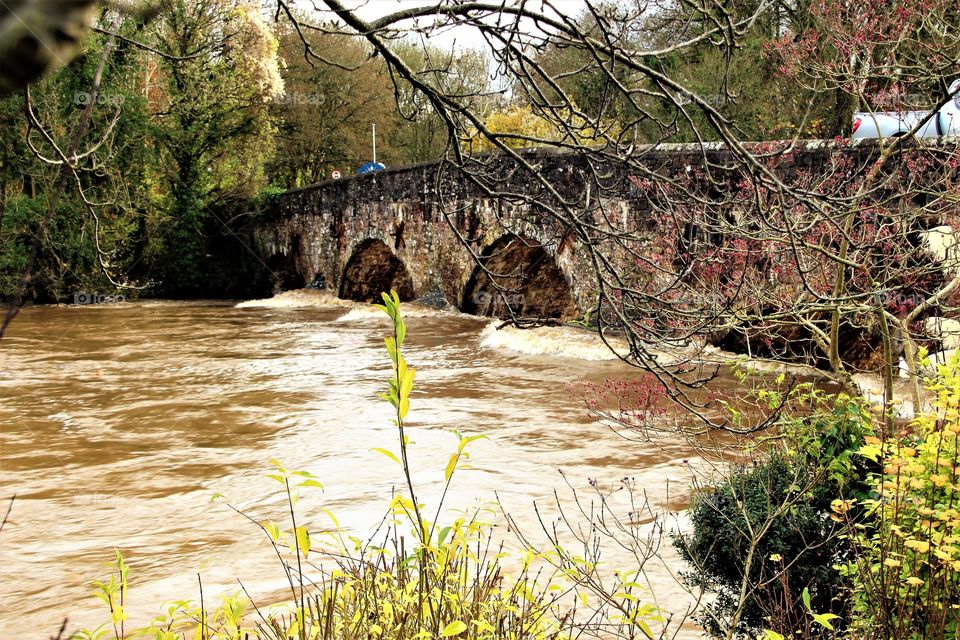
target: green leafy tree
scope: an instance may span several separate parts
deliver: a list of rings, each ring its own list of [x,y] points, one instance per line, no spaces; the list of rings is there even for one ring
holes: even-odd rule
[[[400,122],[395,110],[392,89],[382,59],[372,58],[361,40],[345,35],[310,31],[298,33],[288,25],[280,25],[278,29],[285,93],[273,99],[271,109],[277,120],[276,153],[268,165],[270,180],[275,184],[291,189],[329,179],[333,170],[350,173],[371,159],[371,125],[376,124],[378,132],[378,158],[389,164],[399,164],[408,160],[397,154],[390,140]],[[305,55],[305,45],[310,46]]]
[[[146,256],[152,271],[161,278],[160,290],[186,295],[197,294],[211,287],[204,275],[204,264],[208,248],[207,237],[223,229],[222,217],[216,215],[248,200],[266,181],[263,167],[273,148],[274,125],[269,112],[269,100],[284,91],[277,60],[278,43],[255,7],[226,0],[176,0],[162,16],[155,35],[161,51],[169,55],[157,58],[159,85],[152,104],[154,118],[153,136],[160,148],[151,171],[156,175],[154,203],[161,214],[152,220],[154,242]]]
[[[31,88],[28,98],[23,94],[3,99],[3,141],[0,168],[4,205],[0,220],[0,253],[4,253],[0,295],[13,297],[28,266],[27,256],[38,246],[22,297],[46,301],[69,299],[73,291],[92,288],[104,291],[129,282],[128,271],[135,260],[137,219],[142,215],[147,117],[145,105],[135,87],[141,58],[138,51],[124,42],[107,44],[109,36],[99,35],[87,40],[84,55]],[[77,153],[63,183],[65,156],[76,143]],[[99,91],[91,95],[93,79],[99,73]],[[137,28],[131,24],[120,27],[128,35]],[[112,16],[105,16],[103,24],[113,24]]]
[[[478,114],[484,117],[490,116],[505,105],[502,94],[496,91],[489,77],[489,59],[485,53],[477,50],[445,51],[428,43],[420,44],[409,42],[398,48],[398,54],[406,65],[415,71],[420,81],[433,90],[461,97]],[[455,131],[436,109],[427,94],[414,87],[398,84],[395,89],[397,113],[402,119],[402,126],[397,127],[393,142],[401,154],[410,161],[423,161],[436,159],[444,153],[451,141],[451,132]]]

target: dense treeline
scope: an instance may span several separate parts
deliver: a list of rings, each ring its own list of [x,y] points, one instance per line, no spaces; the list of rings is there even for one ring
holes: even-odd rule
[[[26,266],[32,243],[49,206],[56,204],[23,298],[44,302],[69,300],[79,291],[186,297],[243,295],[259,286],[257,261],[231,233],[258,201],[277,191],[329,179],[334,169],[348,175],[371,158],[371,124],[377,125],[377,159],[389,167],[438,157],[446,143],[446,129],[416,95],[396,93],[386,65],[354,37],[305,33],[313,55],[306,57],[304,43],[288,23],[268,24],[256,9],[230,0],[176,0],[147,25],[107,13],[97,23],[106,32],[119,26],[117,39],[94,33],[80,58],[30,89],[29,104],[37,122],[30,125],[23,93],[0,100],[0,198],[0,298],[12,298]],[[433,69],[454,67],[471,88],[487,83],[486,61],[470,51],[451,58],[449,53],[409,46],[409,62],[430,75]],[[78,147],[80,179],[59,192],[60,153],[68,153],[89,101],[94,100],[91,118]],[[102,57],[105,62],[99,93],[91,94],[92,80]]]
[[[146,22],[107,11],[98,21],[102,31],[89,38],[82,57],[31,88],[28,104],[37,121],[28,120],[23,93],[0,100],[0,297],[13,297],[44,215],[54,207],[23,297],[43,302],[69,300],[76,291],[124,291],[127,295],[242,296],[261,286],[257,261],[231,233],[258,201],[277,191],[328,179],[335,169],[347,175],[371,158],[371,124],[377,125],[377,159],[389,166],[434,159],[450,148],[450,130],[421,92],[394,83],[391,68],[357,37],[294,28],[288,19],[273,23],[254,7],[232,0],[174,0],[155,18]],[[844,93],[825,87],[804,88],[778,73],[776,39],[808,27],[803,1],[773,6],[748,32],[728,65],[724,50],[707,41],[654,60],[733,121],[744,140],[844,135],[853,106]],[[562,80],[555,87],[608,132],[629,131],[646,142],[695,140],[693,129],[681,118],[664,127],[676,105],[656,98],[623,101],[599,66],[613,63],[556,40],[531,52],[531,64]],[[417,71],[422,81],[450,95],[469,95],[490,130],[547,138],[558,135],[530,105],[527,87],[498,78],[496,61],[469,49],[450,52],[412,40],[401,48],[405,64]],[[625,43],[666,46],[706,29],[680,4],[666,4],[616,35]],[[61,190],[60,155],[68,152],[76,141],[80,169]],[[585,31],[596,28],[601,15],[585,13],[578,20]],[[479,137],[455,142],[465,151],[485,148]],[[100,62],[104,65],[99,94],[90,90]],[[615,76],[625,85],[642,82],[625,72]],[[92,99],[89,125],[80,124]]]

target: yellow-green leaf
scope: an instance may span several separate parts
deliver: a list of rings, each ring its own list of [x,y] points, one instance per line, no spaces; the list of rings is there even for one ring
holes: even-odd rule
[[[393,453],[386,449],[377,447],[369,450],[380,453],[386,456],[397,463],[402,464],[399,458]]]
[[[649,638],[655,638],[654,634],[652,630],[649,626],[644,620],[639,619],[634,621],[641,629],[645,636]]]
[[[276,542],[280,539],[280,531],[279,527],[275,522],[271,521],[265,521],[260,524],[268,534],[273,541]]]
[[[830,630],[834,630],[834,628],[830,622],[830,620],[838,618],[839,616],[835,614],[829,613],[824,613],[822,614],[812,614],[815,621],[822,626]]]
[[[321,508],[321,512],[325,513],[329,517],[335,528],[335,529],[339,530],[340,528],[338,521],[333,512],[325,508]]]
[[[292,639],[297,637],[299,633],[299,620],[294,619],[291,624],[287,630],[287,637]]]
[[[468,436],[461,439],[458,448],[458,452],[462,452],[468,444],[475,441],[483,439],[488,439],[487,435],[476,435],[474,436]]]
[[[451,455],[445,470],[445,481],[449,482],[453,474],[458,462],[459,456],[458,452]]]
[[[881,448],[879,446],[870,444],[872,445],[865,445],[860,448],[858,454],[874,462],[878,460],[882,452]]]
[[[404,399],[408,397],[414,385],[414,379],[416,371],[415,369],[406,369],[401,378],[400,397]]]
[[[391,511],[396,512],[409,513],[413,511],[414,505],[410,499],[398,494],[394,498],[391,502],[390,507]]]
[[[311,545],[310,537],[306,527],[302,526],[296,527],[296,538],[298,547],[304,558],[307,558],[310,551]]]
[[[454,621],[449,624],[442,630],[441,635],[443,637],[449,637],[457,635],[461,633],[467,629],[467,625],[461,621]]]

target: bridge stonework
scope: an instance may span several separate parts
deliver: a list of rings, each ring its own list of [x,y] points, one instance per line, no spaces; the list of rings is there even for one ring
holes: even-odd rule
[[[473,254],[484,255],[505,236],[515,236],[540,247],[554,263],[573,305],[553,315],[568,317],[589,309],[596,295],[596,275],[570,234],[542,209],[558,197],[575,204],[599,197],[600,208],[626,231],[657,231],[648,217],[644,198],[623,167],[611,166],[599,171],[580,155],[538,150],[520,151],[524,161],[535,167],[557,193],[551,195],[514,161],[495,156],[477,160],[474,168],[491,192],[448,164],[433,162],[346,178],[286,192],[256,218],[251,230],[257,251],[273,274],[275,290],[298,288],[319,280],[347,297],[366,299],[375,288],[395,285],[407,299],[440,293],[451,304],[470,311],[470,295],[476,295],[476,268]],[[662,145],[638,149],[634,157],[657,175],[676,176],[705,167],[736,167],[734,156],[721,145]],[[825,165],[829,154],[848,154],[861,167],[878,151],[876,143],[865,141],[855,145],[818,142],[804,143],[779,156],[776,142],[755,150],[778,156],[777,171],[781,175]],[[628,269],[630,257],[610,247],[610,253]],[[541,295],[562,295],[559,289],[547,287]],[[592,196],[590,185],[599,185]]]

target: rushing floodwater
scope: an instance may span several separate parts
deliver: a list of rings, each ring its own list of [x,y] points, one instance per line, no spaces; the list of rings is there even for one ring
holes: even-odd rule
[[[388,406],[375,396],[385,388],[390,366],[381,341],[389,325],[376,311],[359,305],[334,307],[328,297],[298,291],[264,304],[152,302],[24,309],[0,347],[0,476],[4,498],[17,493],[9,523],[0,535],[0,638],[39,638],[54,635],[66,615],[71,630],[108,620],[89,583],[107,575],[114,548],[124,551],[131,569],[131,627],[145,624],[166,598],[197,597],[197,573],[201,575],[208,605],[220,593],[236,591],[238,577],[249,591],[269,599],[283,584],[283,574],[261,532],[210,497],[217,491],[257,518],[278,517],[276,484],[265,478],[270,457],[317,474],[327,490],[300,506],[313,529],[328,526],[320,506],[334,510],[341,524],[361,534],[381,517],[392,487],[402,482],[399,468],[370,448],[397,448]],[[592,420],[564,385],[581,377],[592,381],[635,373],[583,334],[562,328],[495,332],[488,320],[408,306],[407,360],[419,369],[410,420],[415,478],[424,501],[434,503],[443,479],[443,467],[456,441],[449,428],[490,436],[472,445],[471,468],[459,474],[449,505],[463,506],[498,496],[517,521],[537,539],[533,502],[547,503],[556,488],[566,493],[558,468],[582,492],[592,477],[607,485],[632,475],[657,504],[680,508],[692,475],[685,459],[694,455],[681,443],[661,449],[628,442]],[[663,567],[652,572],[659,603],[682,611],[683,593]],[[669,563],[674,556],[668,542],[663,546]]]

